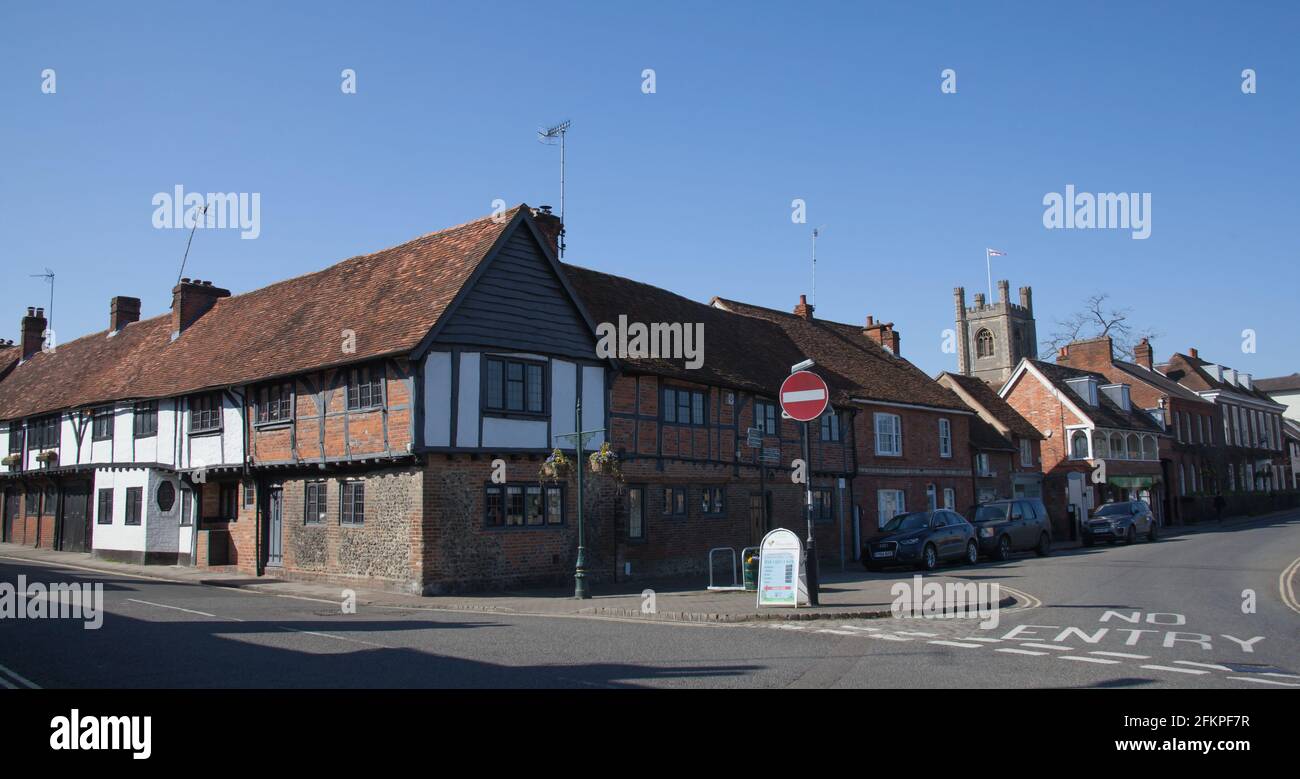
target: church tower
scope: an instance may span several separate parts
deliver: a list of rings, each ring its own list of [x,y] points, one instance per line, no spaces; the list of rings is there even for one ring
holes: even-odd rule
[[[975,294],[973,307],[966,307],[964,287],[954,289],[959,373],[977,377],[998,388],[1008,379],[1021,358],[1037,359],[1037,337],[1032,305],[1032,288],[1027,286],[1019,288],[1019,304],[1013,304],[1009,299],[1009,282],[1001,279],[998,283],[998,302],[986,302],[984,293]]]

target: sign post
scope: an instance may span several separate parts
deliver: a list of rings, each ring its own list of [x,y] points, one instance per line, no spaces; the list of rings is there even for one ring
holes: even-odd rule
[[[826,411],[829,403],[829,389],[821,377],[806,370],[795,370],[782,383],[779,394],[782,410],[789,417],[803,423],[802,440],[802,455],[804,464],[805,508],[807,531],[806,547],[807,553],[806,577],[809,603],[814,606],[819,605],[818,571],[816,545],[814,533],[811,482],[811,467],[809,461],[810,422],[819,417]]]

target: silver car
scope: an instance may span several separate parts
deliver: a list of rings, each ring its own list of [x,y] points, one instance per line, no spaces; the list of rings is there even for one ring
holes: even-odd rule
[[[1099,541],[1107,541],[1112,544],[1122,539],[1129,544],[1135,543],[1139,535],[1145,536],[1148,541],[1156,541],[1158,536],[1158,522],[1154,517],[1150,507],[1144,500],[1134,500],[1109,503],[1095,510],[1082,526],[1082,542],[1084,546],[1090,546]]]

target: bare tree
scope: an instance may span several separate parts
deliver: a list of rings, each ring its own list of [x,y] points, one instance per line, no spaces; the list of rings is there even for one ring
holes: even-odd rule
[[[1125,360],[1133,360],[1133,348],[1144,338],[1153,339],[1160,335],[1152,328],[1135,328],[1129,321],[1131,309],[1114,307],[1108,304],[1109,293],[1095,293],[1087,298],[1080,310],[1063,319],[1056,322],[1057,329],[1042,345],[1041,359],[1053,359],[1061,347],[1073,341],[1107,336],[1111,337],[1115,356]]]

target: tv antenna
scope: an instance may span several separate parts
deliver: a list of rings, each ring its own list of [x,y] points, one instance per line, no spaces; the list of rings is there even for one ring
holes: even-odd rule
[[[179,285],[183,276],[185,267],[195,231],[203,220],[208,206],[205,203],[199,210],[190,234],[187,243],[178,275],[176,284]]]
[[[816,302],[816,243],[821,232],[827,225],[823,224],[812,229],[812,302],[815,309]]]
[[[50,286],[50,301],[48,309],[47,325],[47,329],[52,328],[54,301],[54,286],[55,274],[50,268],[46,267],[44,273],[36,274],[30,274],[31,277],[38,278],[44,278]]]
[[[538,141],[547,145],[555,145],[557,137],[560,148],[560,217],[561,227],[559,239],[559,255],[563,257],[565,247],[564,234],[565,210],[565,140],[567,131],[572,124],[571,120],[567,120],[548,128],[538,128]]]

